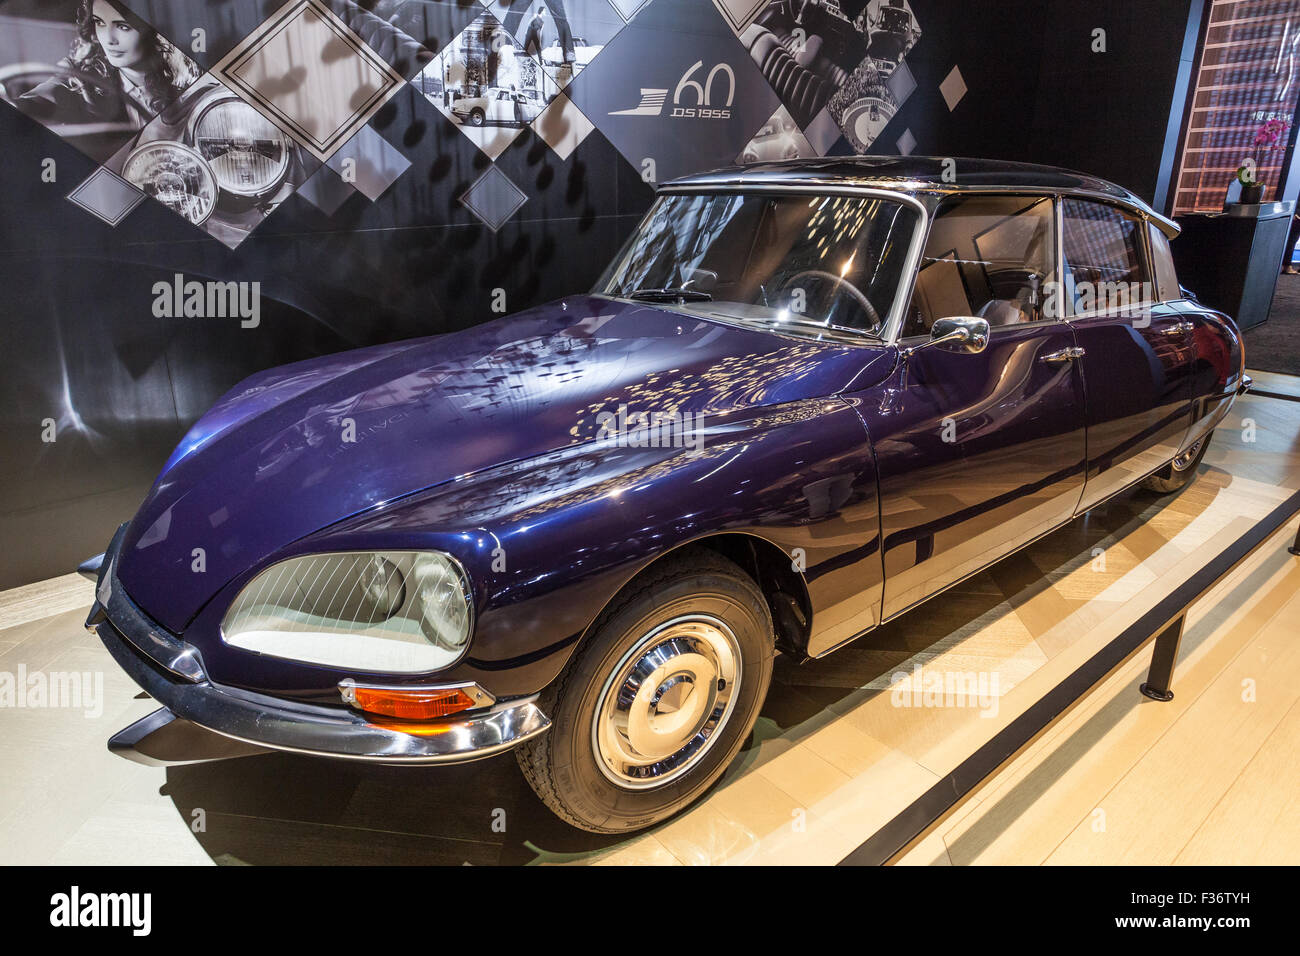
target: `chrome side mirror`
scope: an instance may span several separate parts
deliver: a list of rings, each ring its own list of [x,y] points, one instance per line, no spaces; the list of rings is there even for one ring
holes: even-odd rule
[[[973,354],[981,353],[987,347],[990,328],[988,320],[977,317],[955,317],[936,320],[932,326],[930,341],[903,350],[903,357],[907,358],[919,351],[936,346],[943,346],[945,350]]]

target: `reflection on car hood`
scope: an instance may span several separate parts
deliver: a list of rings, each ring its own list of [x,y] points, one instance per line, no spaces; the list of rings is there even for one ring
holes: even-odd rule
[[[893,357],[887,350],[801,340],[710,321],[662,307],[580,296],[456,333],[334,355],[260,373],[233,389],[194,426],[170,459],[129,528],[117,570],[125,590],[149,613],[172,631],[179,631],[224,584],[296,540],[366,510],[463,475],[597,438],[600,412],[690,413],[716,416],[755,406],[788,402],[872,384],[886,373]]]

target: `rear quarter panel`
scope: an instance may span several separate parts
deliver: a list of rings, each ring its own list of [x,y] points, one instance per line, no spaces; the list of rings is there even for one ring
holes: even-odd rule
[[[1244,345],[1236,324],[1228,315],[1187,300],[1179,306],[1196,325],[1192,333],[1193,347],[1191,381],[1193,401],[1193,423],[1188,436],[1189,444],[1201,437],[1206,429],[1215,425],[1227,412],[1239,391],[1244,371]]]

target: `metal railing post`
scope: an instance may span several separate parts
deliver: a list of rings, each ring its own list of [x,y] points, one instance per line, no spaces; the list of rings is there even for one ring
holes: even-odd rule
[[[1185,617],[1185,612],[1172,622],[1157,636],[1154,646],[1151,663],[1146,682],[1140,685],[1141,693],[1151,699],[1162,702],[1171,701],[1174,697],[1171,687],[1174,670],[1182,637]]]

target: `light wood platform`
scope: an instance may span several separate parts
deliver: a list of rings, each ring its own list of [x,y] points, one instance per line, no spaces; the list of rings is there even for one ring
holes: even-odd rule
[[[7,783],[0,791],[0,863],[513,863],[648,864],[837,862],[1187,576],[1300,486],[1300,404],[1246,396],[1218,431],[1194,484],[1173,498],[1128,493],[825,660],[796,667],[783,659],[751,746],[704,802],[654,831],[625,841],[579,833],[553,819],[522,782],[511,755],[442,770],[366,767],[280,755],[165,769],[146,768],[107,753],[107,736],[153,709],[81,625],[90,597],[89,586],[74,575],[0,594],[0,671],[80,671],[102,676],[102,713],[71,709],[0,709],[0,751]],[[1148,654],[1122,668],[905,856],[906,864],[1029,863],[1252,863],[1300,861],[1300,784],[1294,758],[1300,743],[1300,562],[1286,553],[1293,527],[1281,532],[1190,612],[1171,704],[1157,704],[1138,695]],[[894,677],[920,674],[985,676],[989,697],[937,706],[900,706]]]

